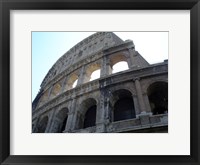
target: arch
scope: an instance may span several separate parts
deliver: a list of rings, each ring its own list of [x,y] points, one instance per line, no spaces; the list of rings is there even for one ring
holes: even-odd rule
[[[60,91],[61,93],[61,88],[62,88],[60,83],[56,83],[53,87],[53,89],[51,93],[51,98],[56,96],[59,95]]]
[[[75,88],[76,87],[78,83],[78,79],[77,79],[73,82],[72,87],[73,88]]]
[[[92,72],[91,76],[90,81],[96,80],[96,79],[100,78],[100,69],[97,70],[93,71],[95,72]]]
[[[154,115],[159,114],[163,114],[168,112],[168,84],[167,82],[159,81],[157,82],[155,82],[150,85],[147,90],[147,94],[148,96],[151,109],[151,110],[153,114]]]
[[[100,71],[101,67],[99,63],[94,63],[90,65],[89,65],[86,70],[85,73],[84,79],[84,83],[88,82],[94,80],[94,79],[91,80],[91,76],[94,72],[99,70],[99,76],[96,78],[95,79],[99,78],[100,76]]]
[[[40,120],[38,125],[37,128],[37,133],[45,133],[45,132],[48,122],[49,118],[48,120],[48,116],[44,116],[46,117],[41,118],[41,120]]]
[[[59,133],[62,133],[65,129],[68,117],[68,111],[69,113],[68,108],[62,108],[60,111],[59,110],[55,116],[55,125],[57,126],[53,126],[58,129],[54,131],[56,132]]]
[[[120,72],[126,70],[128,70],[129,69],[128,64],[126,61],[121,61],[113,65],[112,73],[115,73]]]
[[[123,61],[128,62],[127,58],[124,54],[120,53],[119,53],[117,54],[116,54],[112,56],[110,56],[110,64],[112,68],[113,66],[114,65],[119,62]]]
[[[109,57],[110,59],[110,66],[112,69],[112,73],[115,73],[129,69],[128,60],[128,58],[122,53],[118,53]],[[120,67],[116,67],[119,69],[115,69],[115,68],[118,64],[119,66]]]
[[[64,91],[65,90],[69,90],[73,88],[77,85],[78,78],[79,78],[77,74],[75,73],[74,73],[70,75],[66,83]],[[77,82],[76,83],[76,84],[73,83]]]
[[[45,91],[41,97],[39,104],[39,106],[46,102],[48,100],[49,90],[49,89]]]
[[[91,127],[96,125],[96,107],[98,106],[95,105],[93,105],[89,107],[85,115],[83,126],[83,128]]]
[[[132,94],[129,90],[124,89],[120,89],[112,93],[113,98],[111,104],[113,105],[112,110],[112,121],[118,121],[125,120],[129,119],[134,118],[136,117],[135,112],[134,103],[133,99]]]
[[[92,98],[89,98],[85,100],[81,103],[80,108],[81,108],[80,111],[80,115],[81,113],[79,124],[79,128],[84,128],[91,127],[96,125],[96,114],[97,104],[96,100]]]
[[[148,89],[150,85],[156,82],[164,82],[168,83],[167,77],[154,77],[149,79],[148,80],[147,78],[146,83],[141,82],[142,84],[143,90],[147,92]]]

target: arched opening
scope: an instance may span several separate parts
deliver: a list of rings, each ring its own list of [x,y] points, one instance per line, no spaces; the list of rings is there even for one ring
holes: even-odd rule
[[[48,99],[49,89],[45,91],[41,97],[39,102],[39,106],[46,102]]]
[[[84,123],[83,128],[85,128],[95,126],[96,122],[96,105],[94,105],[90,107],[87,111],[85,115]]]
[[[115,73],[123,71],[129,69],[128,64],[126,61],[123,61],[119,62],[114,65],[113,66],[112,73]]]
[[[100,69],[97,70],[93,72],[92,72],[91,76],[90,81],[92,81],[96,79],[100,78]]]
[[[56,123],[56,126],[53,126],[57,128],[56,132],[58,133],[62,133],[65,129],[66,123],[67,123],[68,113],[68,109],[67,108],[63,108],[63,109],[59,111],[56,115],[56,120],[55,118]]]
[[[110,56],[110,66],[112,69],[112,73],[115,73],[123,71],[129,69],[128,61],[126,60],[128,60],[126,56],[122,53],[118,53],[112,56]]]
[[[78,75],[74,73],[73,74],[68,77],[70,78],[68,78],[65,86],[65,90],[69,90],[76,87],[78,82]]]
[[[40,133],[45,133],[46,128],[48,123],[48,116],[46,116],[42,118],[39,123],[37,127],[37,132]]]
[[[100,78],[100,64],[98,63],[94,63],[90,65],[86,68],[86,70],[84,79],[84,83],[95,80],[96,79]]]
[[[164,82],[156,82],[152,84],[151,84],[147,90],[147,92],[151,108],[152,112],[154,115],[159,114],[163,114],[168,112],[168,83]]]
[[[51,93],[51,98],[57,96],[61,91],[61,84],[60,83],[56,83],[53,87],[53,89]]]
[[[131,92],[127,90],[123,89],[116,91],[113,94],[114,109],[113,110],[113,121],[117,121],[131,119],[136,117],[135,112],[134,104]]]
[[[79,79],[76,79],[73,84],[72,87],[73,88],[75,88],[77,86],[78,80]]]
[[[82,128],[92,127],[96,125],[96,116],[97,104],[95,99],[91,98],[88,99],[82,102],[81,106],[80,104],[81,109],[81,113],[80,111],[81,114],[80,121],[81,119],[79,127]]]

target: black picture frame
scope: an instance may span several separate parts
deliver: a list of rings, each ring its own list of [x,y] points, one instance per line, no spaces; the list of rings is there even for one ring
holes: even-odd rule
[[[200,137],[200,123],[199,98],[200,66],[199,68],[200,60],[199,56],[200,46],[199,42],[200,36],[200,4],[199,0],[113,0],[98,0],[94,1],[90,0],[56,0],[0,0],[0,78],[0,139],[1,143],[0,150],[0,160],[1,164],[68,164],[156,164],[154,163],[163,164],[191,164],[195,165],[200,164],[200,145],[199,141]],[[191,42],[190,46],[191,50],[190,81],[190,103],[191,103],[190,134],[191,141],[190,143],[191,155],[187,156],[155,156],[142,156],[144,155],[136,156],[74,156],[49,156],[45,155],[41,156],[10,155],[10,10],[72,10],[75,9],[96,9],[94,10],[107,9],[142,10],[190,10],[190,34]]]

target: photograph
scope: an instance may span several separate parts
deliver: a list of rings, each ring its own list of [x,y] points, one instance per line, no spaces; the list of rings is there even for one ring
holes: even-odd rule
[[[32,31],[31,35],[32,65],[32,133],[168,133],[168,81],[169,31],[100,31],[94,32],[66,31]]]
[[[199,37],[200,0],[171,0],[159,1],[155,0],[105,1],[34,0],[0,0],[0,32],[1,36],[0,45],[0,122],[0,133],[1,137],[0,154],[0,165],[12,164],[41,165],[46,164],[57,165],[63,164],[114,165],[124,164],[145,165],[157,164],[162,165],[174,165],[185,164],[200,165],[200,135],[199,82],[200,78]]]

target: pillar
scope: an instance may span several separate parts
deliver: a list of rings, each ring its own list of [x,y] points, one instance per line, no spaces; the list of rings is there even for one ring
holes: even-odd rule
[[[146,109],[144,100],[141,87],[139,79],[137,79],[139,78],[135,79],[135,84],[138,100],[138,101],[140,109],[140,113],[146,113]]]
[[[131,67],[130,65],[131,68],[136,67],[138,66],[134,65],[134,55],[133,48],[128,48],[130,60],[130,63]]]
[[[51,94],[54,87],[54,85],[53,85],[49,88],[48,99],[47,100],[51,99]]]
[[[140,114],[140,107],[139,107],[137,95],[133,95],[132,97],[133,97],[134,106],[135,114],[136,116]]]
[[[51,133],[52,132],[53,120],[54,115],[55,111],[51,111],[49,115],[48,116],[48,121],[47,126],[45,132],[46,133]]]
[[[65,89],[67,81],[67,77],[65,77],[62,82],[61,92],[65,91]]]
[[[110,122],[111,118],[110,103],[109,104],[110,93],[107,89],[103,88],[101,88],[100,91],[100,97],[99,102],[97,107],[97,111],[96,126],[96,132],[100,133],[101,132],[106,132],[106,127]]]
[[[103,77],[111,74],[112,73],[112,69],[110,65],[110,59],[106,56],[104,55],[102,59],[101,66],[101,70],[100,77]]]
[[[78,79],[77,86],[83,84],[84,83],[85,71],[85,66],[82,66],[81,70],[80,71]]]
[[[144,93],[144,99],[146,107],[146,111],[150,113],[151,113],[151,108],[149,100],[147,93]]]
[[[78,114],[76,107],[76,101],[74,98],[71,102],[71,105],[69,111],[67,120],[65,128],[65,131],[63,132],[70,132],[76,129],[77,128],[78,120],[78,116],[77,112]]]
[[[39,119],[38,117],[33,123],[32,126],[32,133],[37,133],[37,126]]]

